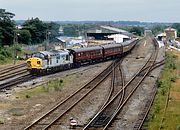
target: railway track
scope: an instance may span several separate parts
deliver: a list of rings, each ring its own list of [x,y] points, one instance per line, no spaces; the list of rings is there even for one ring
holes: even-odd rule
[[[82,100],[92,91],[106,79],[113,71],[120,62],[120,60],[117,60],[110,65],[102,72],[94,78],[89,82],[76,91],[71,95],[64,100],[58,104],[56,106],[46,113],[41,117],[25,128],[24,130],[38,129],[39,130],[45,130],[50,128],[59,120],[66,114],[77,104]],[[112,84],[114,84],[114,81],[112,81]],[[112,92],[111,90],[110,94]]]
[[[108,128],[108,127],[112,122],[113,120],[120,111],[125,106],[127,102],[145,78],[151,70],[152,70],[156,60],[158,52],[157,45],[157,44],[153,39],[154,46],[154,50],[148,60],[143,66],[132,78],[129,82],[124,85],[122,89],[104,106],[104,108],[99,111],[89,123],[85,126],[83,130],[92,129],[104,130]],[[118,99],[123,99],[123,101],[122,101]]]
[[[122,68],[121,64],[123,60],[122,58],[120,62],[116,67],[113,68],[113,69],[111,81],[111,85],[109,93],[107,97],[107,98],[104,103],[101,107],[100,109],[103,109],[106,104],[110,101],[111,98],[112,100],[113,95],[114,97],[116,93],[123,87],[125,83],[125,79],[123,78],[125,78]]]
[[[112,121],[116,115],[125,104],[131,96],[132,94],[151,70],[163,64],[163,61],[155,63],[155,58],[157,55],[156,50],[151,56],[147,63],[146,63],[126,85],[125,86],[123,81],[123,75],[121,71],[121,66],[117,67],[118,65],[115,65],[115,62],[113,63],[101,73],[90,81],[64,100],[59,103],[49,111],[42,116],[24,129],[25,130],[31,130],[35,129],[42,130],[46,130],[52,128],[53,125],[57,125],[58,120],[59,120],[66,114],[77,104],[82,100],[102,82],[111,74],[112,74],[112,79],[111,83],[112,87],[110,91],[109,90],[109,95],[103,106],[101,108],[99,113],[102,113],[107,107],[108,106],[113,102],[115,103],[113,104],[117,104],[113,113],[111,111],[111,116],[108,117],[106,121],[104,129],[106,129]],[[117,83],[117,80],[119,80],[114,78],[119,76],[116,75],[122,75],[121,76],[122,80],[121,78],[122,84]],[[126,90],[130,84],[136,84],[136,87],[131,87],[134,89],[130,90]],[[97,127],[92,127],[93,129],[96,128],[101,129],[101,124],[103,123],[99,123]],[[104,122],[104,117],[102,117],[100,122]],[[115,86],[121,86],[116,90],[115,91]],[[119,69],[119,74],[117,74],[117,68]],[[85,129],[89,129],[90,127],[89,126],[84,128]],[[140,80],[140,82],[136,83],[136,82]],[[110,111],[106,111],[107,114]],[[129,91],[128,93],[127,95],[127,91]],[[115,66],[117,66],[116,67],[112,67]],[[135,81],[134,82],[134,83],[131,82]],[[113,106],[109,107],[112,108],[112,107]],[[113,101],[116,100],[115,102]]]
[[[10,80],[1,84],[0,85],[0,90],[5,89],[9,89],[11,87],[21,83],[25,82],[29,80],[31,80],[35,78],[36,77],[29,74],[24,74],[24,75]]]
[[[30,75],[27,70],[26,68],[26,64],[24,63],[22,64],[21,64],[14,66],[9,67],[4,69],[0,69],[1,70],[0,75],[0,90],[6,89],[10,89],[9,88],[16,85],[27,81],[35,78],[35,76]]]
[[[114,81],[112,85],[111,84],[112,89],[117,89],[116,91],[114,90],[114,93],[111,94],[111,98],[107,98],[107,100],[103,106],[101,108],[99,112],[102,111],[104,111],[104,113],[101,113],[97,118],[93,118],[89,124],[84,127],[84,129],[88,129],[90,125],[93,125],[93,130],[94,128],[98,129],[97,128],[102,126],[103,125],[107,124],[109,119],[109,116],[106,115],[112,115],[113,113],[116,109],[122,102],[124,97],[125,92],[123,88],[125,84],[125,77],[122,70],[121,63],[116,69],[114,72],[120,74],[114,74],[114,77],[111,79]],[[117,99],[117,100],[110,105],[109,106],[106,110],[104,109],[118,92],[120,91],[123,90],[121,94]],[[119,81],[116,83],[114,82]]]
[[[22,63],[22,64],[17,65],[6,68],[0,68],[0,75],[2,75],[10,72],[16,69],[23,68],[21,67],[26,67],[26,63]]]
[[[154,92],[153,90],[152,94],[151,98],[150,98],[147,100],[143,110],[141,114],[139,114],[138,120],[137,120],[135,125],[133,129],[134,130],[140,130],[141,129],[146,118],[149,112],[155,98],[156,92],[157,92],[157,88],[154,88]],[[152,70],[161,65],[165,63],[165,60],[163,60],[159,62],[155,65],[157,66],[154,66],[151,68]],[[154,38],[154,42],[158,42],[155,40]]]
[[[0,81],[6,80],[14,77],[18,75],[21,75],[29,72],[26,70],[26,68],[23,69],[19,70],[16,70],[12,72],[6,73],[7,74],[0,75]]]

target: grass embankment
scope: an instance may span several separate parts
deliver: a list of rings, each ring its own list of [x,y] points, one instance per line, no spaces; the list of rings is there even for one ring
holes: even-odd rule
[[[174,51],[172,52],[167,52],[166,55],[166,59],[165,66],[163,70],[162,74],[160,78],[157,82],[158,91],[154,102],[149,114],[143,127],[149,130],[177,130],[175,129],[180,130],[178,127],[180,127],[180,70],[179,72],[180,64],[180,52],[176,53]]]

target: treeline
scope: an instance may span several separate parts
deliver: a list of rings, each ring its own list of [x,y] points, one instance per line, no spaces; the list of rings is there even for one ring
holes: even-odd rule
[[[63,32],[63,35],[68,36],[76,36],[83,35],[85,34],[85,30],[95,27],[97,25],[89,24],[77,24],[79,25],[71,24],[60,24],[53,22],[44,22],[42,21],[38,18],[32,18],[27,20],[22,23],[22,28],[17,28],[16,25],[15,21],[11,19],[15,16],[15,14],[8,12],[4,9],[0,9],[0,46],[9,45],[11,45],[18,42],[18,43],[27,44],[37,44],[45,42],[47,42],[47,40],[51,40],[50,41],[54,38],[62,34],[59,34],[59,30],[60,26],[62,27],[64,34]]]
[[[84,36],[87,30],[90,29],[91,29],[97,26],[98,25],[92,24],[62,24],[61,26],[63,27],[64,35],[67,36],[75,36],[76,37],[82,35],[80,36]]]
[[[180,36],[180,23],[175,23],[171,26],[176,29],[177,29],[177,34],[179,38]]]
[[[56,37],[58,34],[60,24],[54,23],[55,22],[46,23],[42,21],[38,18],[33,18],[25,21],[23,24],[21,29],[17,29],[16,26],[15,21],[11,19],[15,16],[15,14],[8,12],[4,9],[0,9],[0,45],[2,46],[7,45],[11,45],[15,42],[23,43],[24,44],[35,44],[44,42],[48,37],[51,38]]]
[[[157,26],[153,26],[151,29],[154,35],[158,35],[160,33],[164,32],[164,29],[168,28],[170,26],[161,25],[155,25]],[[173,28],[177,30],[177,36],[180,37],[180,23],[173,23],[171,26]]]
[[[15,42],[26,44],[36,44],[40,43],[47,42],[46,40],[50,40],[50,41],[54,38],[60,35],[59,32],[60,25],[62,28],[65,36],[74,36],[85,35],[85,33],[88,29],[92,29],[100,24],[89,23],[85,24],[78,23],[80,24],[67,24],[69,23],[63,24],[64,23],[59,24],[54,22],[44,22],[42,21],[38,18],[33,18],[29,19],[22,23],[22,28],[17,30],[15,21],[11,19],[16,15],[3,9],[0,9],[0,46],[8,45],[12,45]],[[126,30],[136,35],[143,36],[145,27],[139,26],[116,26],[122,29]],[[148,29],[151,29],[154,35],[156,35],[165,31],[163,30],[169,26],[157,24],[159,25],[152,26],[152,27]],[[176,29],[177,29],[178,35],[179,37],[180,35],[180,23],[175,23],[171,26]]]

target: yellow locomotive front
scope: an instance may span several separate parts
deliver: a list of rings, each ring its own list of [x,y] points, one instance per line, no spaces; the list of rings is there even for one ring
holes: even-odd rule
[[[36,73],[41,71],[43,66],[42,65],[42,59],[41,58],[33,57],[31,58],[30,58],[26,61],[28,70],[32,73]]]

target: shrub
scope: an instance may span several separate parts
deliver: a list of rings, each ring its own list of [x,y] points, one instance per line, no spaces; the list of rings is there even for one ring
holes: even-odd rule
[[[27,93],[26,98],[30,98],[30,94],[29,96]]]
[[[60,78],[60,84],[64,83],[63,82],[62,78],[61,80]]]
[[[156,82],[157,87],[160,88],[162,84],[162,81],[158,80]]]
[[[176,77],[171,77],[171,82],[175,82],[176,81]]]
[[[5,60],[5,56],[4,56],[0,54],[0,60],[3,61]]]
[[[180,130],[180,125],[178,125],[177,128],[177,130]]]
[[[166,91],[164,87],[162,90],[161,88],[161,94],[164,96],[166,93]]]
[[[4,124],[5,121],[4,118],[0,118],[0,124]]]

